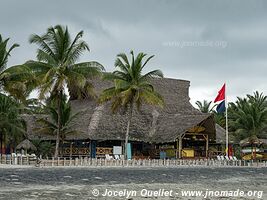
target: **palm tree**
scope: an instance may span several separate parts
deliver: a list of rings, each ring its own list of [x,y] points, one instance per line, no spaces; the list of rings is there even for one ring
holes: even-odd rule
[[[198,110],[202,112],[203,113],[213,113],[214,117],[216,123],[225,128],[225,118],[224,113],[219,113],[214,110],[214,108],[218,105],[216,104],[211,107],[212,101],[210,101],[204,100],[203,102],[200,101],[196,101],[196,105],[198,106]]]
[[[259,93],[257,90],[253,95],[249,95],[248,93],[247,98],[248,98],[250,103],[254,104],[254,103],[258,105],[259,107],[259,109],[263,109],[267,107],[267,95],[266,97],[263,93]]]
[[[82,112],[79,112],[75,114],[71,114],[71,107],[70,103],[66,101],[66,97],[65,94],[60,104],[61,110],[60,108],[61,113],[58,113],[57,104],[57,99],[52,99],[47,107],[47,113],[49,114],[49,118],[42,118],[37,120],[37,123],[41,126],[35,130],[37,132],[42,134],[46,134],[50,135],[57,136],[58,131],[59,129],[59,136],[61,144],[63,144],[67,136],[70,135],[78,134],[79,132],[74,129],[74,125],[73,120]],[[60,117],[60,127],[58,127],[58,120]]]
[[[4,84],[5,75],[4,70],[5,70],[7,66],[8,58],[10,55],[11,51],[15,48],[19,46],[19,45],[15,43],[16,44],[11,45],[11,46],[9,49],[7,46],[9,39],[10,38],[8,38],[4,40],[0,33],[0,90],[1,90]]]
[[[154,70],[142,75],[145,65],[155,56],[151,56],[144,60],[147,54],[139,53],[136,58],[131,50],[131,62],[129,61],[126,54],[122,53],[117,55],[117,59],[115,61],[115,66],[117,69],[112,73],[106,74],[104,78],[107,80],[110,80],[114,82],[114,86],[103,91],[99,98],[100,104],[108,101],[112,102],[111,110],[114,112],[121,108],[128,111],[129,115],[127,126],[127,130],[125,136],[125,145],[124,152],[125,160],[127,157],[127,146],[134,107],[139,111],[143,103],[144,104],[149,104],[163,107],[164,101],[160,94],[155,91],[153,86],[150,82],[151,78],[163,78],[163,73],[159,70]]]
[[[10,56],[11,51],[15,48],[19,46],[18,44],[13,44],[8,50],[7,46],[9,39],[3,40],[0,34],[0,89],[2,89],[10,95],[14,97],[14,99],[19,102],[18,103],[23,105],[23,104],[27,103],[28,99],[27,99],[32,91],[36,86],[36,80],[27,67],[19,65],[20,66],[14,66],[7,68],[8,57]]]
[[[215,105],[211,107],[212,101],[209,101],[209,102],[206,100],[202,101],[204,102],[198,101],[196,101],[196,105],[197,105],[199,110],[203,113],[212,113],[214,108],[216,105]]]
[[[35,34],[30,37],[30,42],[39,45],[39,49],[37,51],[37,61],[28,61],[25,65],[34,72],[35,76],[39,78],[39,84],[40,98],[43,99],[48,94],[55,96],[58,100],[57,113],[61,113],[61,106],[60,106],[64,93],[65,88],[69,89],[72,87],[76,87],[86,89],[87,91],[91,91],[92,84],[88,84],[87,78],[91,78],[96,76],[100,76],[102,71],[104,70],[103,66],[97,62],[88,62],[76,63],[83,52],[90,50],[86,42],[81,39],[83,35],[83,31],[80,31],[72,41],[67,27],[57,25],[57,26],[48,28],[47,32],[41,36]],[[60,131],[62,128],[62,116],[58,114],[58,119],[57,126],[58,130],[56,136],[55,157],[58,157],[58,151],[60,136]]]
[[[238,97],[238,99],[235,104],[231,102],[229,109],[229,124],[231,129],[234,133],[237,139],[239,140],[250,137],[253,138],[258,137],[256,136],[261,136],[267,126],[267,108],[266,106],[267,96],[264,96],[261,92],[261,95],[257,92],[253,94],[255,95],[253,96],[249,95],[248,94],[246,98],[242,98]]]
[[[254,95],[249,95],[248,94],[246,98],[242,98],[238,97],[235,105],[234,103],[230,104],[230,110],[229,108],[230,114],[230,129],[235,135],[236,140],[240,141],[241,145],[248,142],[251,146],[251,151],[254,160],[256,157],[256,151],[253,152],[253,150],[256,146],[259,140],[258,137],[267,137],[266,133],[267,127],[267,96],[264,96],[263,93],[255,92]]]
[[[16,143],[21,140],[25,132],[26,126],[25,122],[21,117],[19,114],[19,105],[10,97],[0,93],[0,119],[1,147],[2,150],[2,144],[4,140],[7,142],[11,143],[13,147],[16,147]]]
[[[35,152],[38,157],[42,156],[45,157],[52,157],[54,145],[50,142],[49,141],[37,140],[33,140],[32,142],[35,147],[36,147],[37,151]]]
[[[15,98],[18,102],[19,103],[26,106],[27,105],[27,101],[30,99],[30,95],[33,90],[38,86],[38,78],[34,75],[32,70],[25,65],[18,65],[16,66],[12,66],[6,69],[3,74],[4,74],[5,79],[4,80],[4,89],[7,93]]]

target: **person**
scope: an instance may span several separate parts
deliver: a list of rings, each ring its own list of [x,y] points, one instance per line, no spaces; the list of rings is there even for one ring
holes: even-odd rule
[[[39,167],[40,167],[40,165],[42,161],[41,157],[38,156],[36,160],[36,165],[34,166]]]

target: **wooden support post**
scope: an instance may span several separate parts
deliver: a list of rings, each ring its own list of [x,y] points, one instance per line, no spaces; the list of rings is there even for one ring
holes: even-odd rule
[[[73,149],[72,140],[70,143],[70,159],[72,157],[72,153]]]
[[[179,158],[179,152],[178,154],[179,148],[179,139],[177,139],[176,142],[176,149],[175,147],[176,151],[176,159]]]
[[[70,157],[69,164],[69,166],[72,166],[72,157]]]
[[[182,157],[182,136],[180,136],[178,140],[179,140],[178,152],[179,158],[180,160]]]
[[[209,144],[209,138],[207,134],[206,137],[204,136],[206,140],[206,158],[208,158],[208,154]]]

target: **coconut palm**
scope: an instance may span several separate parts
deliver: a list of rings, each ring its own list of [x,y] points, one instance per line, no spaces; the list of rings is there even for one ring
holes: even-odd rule
[[[14,66],[10,67],[4,71],[5,79],[4,85],[4,89],[7,93],[15,98],[17,102],[25,106],[26,107],[28,103],[26,102],[30,99],[30,95],[35,88],[37,87],[38,83],[38,82],[37,78],[27,66],[23,65],[17,65],[19,66]]]
[[[52,157],[53,153],[54,146],[51,142],[47,141],[39,140],[33,140],[32,142],[37,149],[37,151],[35,152],[38,157],[42,156],[43,157]]]
[[[19,114],[19,105],[10,97],[3,94],[0,94],[0,120],[1,148],[2,150],[2,144],[4,140],[8,143],[11,143],[12,146],[15,147],[17,142],[21,140],[25,132],[26,126],[26,125],[24,121]]]
[[[213,113],[214,115],[215,122],[221,126],[225,128],[225,118],[224,113],[219,113],[214,110],[214,108],[218,105],[216,104],[212,106],[211,107],[212,101],[203,100],[205,101],[201,102],[202,101],[196,101],[196,105],[198,106],[199,111],[201,111],[203,113]]]
[[[72,87],[78,87],[89,92],[92,91],[92,84],[88,83],[87,79],[92,77],[99,76],[104,69],[102,65],[97,62],[88,62],[76,63],[83,52],[90,50],[86,42],[81,39],[83,35],[83,31],[80,31],[72,41],[67,27],[57,25],[57,26],[48,28],[46,33],[40,36],[35,34],[30,37],[30,43],[36,43],[39,47],[37,51],[37,61],[28,61],[25,65],[34,72],[35,76],[39,78],[39,84],[40,98],[42,99],[49,94],[56,97],[58,100],[57,113],[62,113],[60,104],[64,94],[65,88],[69,89]],[[62,128],[62,122],[61,115],[58,115],[57,131],[56,138],[55,157],[58,157],[58,152],[60,132]]]
[[[202,101],[204,102],[198,101],[196,101],[196,105],[197,105],[199,110],[203,113],[212,113],[214,108],[216,105],[213,105],[211,108],[212,101],[209,101],[209,102],[206,100]]]
[[[5,79],[6,74],[4,72],[7,66],[8,58],[10,55],[11,51],[15,48],[19,46],[18,44],[14,44],[9,48],[7,47],[9,39],[10,38],[8,38],[4,40],[0,33],[0,91],[4,85]]]
[[[50,116],[47,118],[42,118],[37,120],[37,123],[41,126],[35,130],[38,133],[50,135],[55,136],[57,136],[59,129],[59,136],[61,144],[63,144],[65,140],[68,135],[74,135],[79,133],[79,131],[75,130],[73,120],[81,113],[79,112],[73,115],[71,112],[71,107],[70,103],[66,101],[66,96],[64,96],[62,100],[60,105],[61,109],[60,108],[61,113],[58,113],[57,104],[57,99],[52,99],[47,107],[47,112]],[[58,126],[58,120],[60,117],[60,129]]]
[[[163,107],[164,101],[160,94],[155,91],[153,86],[150,82],[151,78],[163,78],[163,73],[159,70],[154,70],[147,73],[143,75],[144,68],[149,61],[154,57],[152,55],[145,60],[146,54],[140,52],[135,58],[133,51],[131,51],[131,61],[128,59],[126,54],[122,53],[117,55],[117,59],[115,61],[115,66],[117,69],[112,73],[106,74],[104,78],[110,80],[114,82],[114,86],[103,91],[99,98],[100,104],[108,101],[112,102],[111,110],[114,112],[118,111],[121,108],[127,110],[129,115],[127,126],[127,130],[125,136],[125,142],[124,155],[127,159],[127,146],[134,107],[140,110],[142,104],[149,104]]]
[[[3,40],[0,34],[0,89],[2,89],[10,95],[14,97],[14,99],[19,102],[18,103],[22,104],[26,103],[27,99],[32,91],[36,86],[36,80],[29,70],[26,66],[20,66],[22,65],[17,66],[7,67],[8,58],[10,55],[11,51],[15,48],[19,46],[18,44],[13,44],[10,48],[6,48],[8,43],[9,39]]]

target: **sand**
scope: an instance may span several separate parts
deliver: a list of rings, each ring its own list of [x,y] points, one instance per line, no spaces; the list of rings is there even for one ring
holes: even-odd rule
[[[137,167],[133,168],[127,167],[70,167],[53,167],[39,168],[28,166],[6,166],[0,165],[0,199],[82,199],[131,199],[136,200],[143,199],[259,199],[258,192],[256,196],[234,197],[230,198],[210,196],[206,198],[202,195],[201,197],[183,197],[181,191],[196,190],[205,192],[208,191],[243,191],[246,193],[249,191],[263,191],[262,199],[267,199],[267,168],[233,167],[218,168],[214,167],[188,167],[162,168]],[[104,196],[107,190],[111,196]],[[120,191],[121,196],[117,195]],[[172,190],[172,195],[169,194]]]

